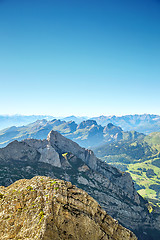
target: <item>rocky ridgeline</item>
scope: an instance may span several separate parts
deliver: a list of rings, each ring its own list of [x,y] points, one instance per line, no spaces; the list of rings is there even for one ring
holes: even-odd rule
[[[39,176],[33,178],[30,180],[23,179],[18,181],[6,188],[0,186],[0,226],[1,240],[6,240],[10,239],[21,240],[25,239],[32,240],[38,239],[45,240],[65,240],[69,239],[78,240],[110,240],[136,240],[137,238],[132,232],[118,224],[118,222],[108,215],[100,206],[97,202],[84,191],[76,187],[69,182],[67,182],[60,180],[54,180],[48,177],[43,177]]]
[[[130,132],[124,132],[121,128],[110,123],[105,126],[98,125],[96,121],[92,120],[88,120],[84,121],[77,125],[74,121],[67,122],[55,119],[51,121],[43,120],[39,120],[30,124],[26,126],[16,127],[14,126],[7,129],[0,130],[0,147],[3,147],[14,140],[18,140],[19,141],[28,138],[42,139],[46,139],[48,134],[52,130],[58,131],[66,137],[76,142],[82,146],[88,148],[95,147],[104,144],[108,142],[116,142],[120,140],[131,140],[140,139],[144,138],[144,134],[139,133],[134,131]]]
[[[110,215],[121,223],[122,225],[136,233],[139,239],[152,240],[160,239],[160,214],[153,209],[150,209],[148,204],[136,191],[129,173],[122,172],[96,158],[92,151],[82,148],[76,143],[66,138],[59,133],[51,130],[46,140],[27,139],[21,142],[15,141],[11,143],[6,147],[0,150],[0,185],[7,186],[17,180],[23,178],[31,178],[37,175],[43,175],[65,180],[70,182],[85,191],[98,201],[98,202],[107,212]]]

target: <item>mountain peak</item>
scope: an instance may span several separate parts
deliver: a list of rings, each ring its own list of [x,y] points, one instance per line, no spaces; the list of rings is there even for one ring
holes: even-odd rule
[[[107,126],[108,129],[110,129],[115,126],[111,123],[108,123]]]
[[[97,125],[97,122],[94,120],[88,120],[81,122],[77,127],[77,129],[82,129],[87,127],[91,127],[93,125]]]
[[[81,147],[76,143],[71,140],[66,138],[59,133],[60,132],[54,131],[52,130],[48,135],[47,139],[48,141],[51,145],[57,151],[62,154],[64,153],[68,153],[69,152],[73,154],[77,157],[81,159],[89,165],[92,169],[96,169],[97,165],[97,159],[92,151]]]

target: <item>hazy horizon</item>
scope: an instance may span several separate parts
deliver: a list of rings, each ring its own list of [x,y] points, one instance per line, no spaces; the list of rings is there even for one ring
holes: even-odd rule
[[[58,116],[54,115],[40,114],[31,114],[27,115],[19,114],[0,114],[0,116],[7,116],[11,117],[14,116],[22,116],[26,117],[33,116],[45,116],[43,117],[47,116],[49,117],[64,118],[74,117],[81,118],[88,118],[101,117],[105,116],[103,117],[112,117],[114,116],[119,117],[128,116],[132,115],[132,116],[136,115],[134,116],[138,115],[136,116],[151,115],[160,116],[160,114],[156,114],[148,113],[139,114],[136,113],[134,114],[117,115],[116,114],[110,115],[93,115],[89,116],[88,114],[88,116],[80,115],[66,115],[62,116],[64,115]]]

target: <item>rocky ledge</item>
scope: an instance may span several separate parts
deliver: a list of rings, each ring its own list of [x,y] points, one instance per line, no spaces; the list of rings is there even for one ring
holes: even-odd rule
[[[84,191],[80,189],[68,182],[47,177],[36,176],[30,180],[22,179],[24,180],[19,180],[7,187],[0,187],[0,226],[1,240],[7,240],[11,239],[18,240],[40,240],[65,240],[69,239],[76,240],[130,240],[137,240],[136,236],[129,230],[118,224],[118,222],[108,215],[100,206],[97,202]]]

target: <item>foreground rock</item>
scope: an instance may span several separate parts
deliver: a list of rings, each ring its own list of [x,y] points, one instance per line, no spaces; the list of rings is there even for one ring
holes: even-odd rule
[[[78,240],[123,240],[137,240],[136,236],[130,231],[119,225],[117,221],[112,218],[101,208],[97,202],[84,191],[76,187],[69,182],[67,182],[60,180],[54,180],[48,177],[43,177],[39,176],[33,178],[30,180],[23,179],[18,181],[6,188],[0,186],[0,226],[1,240],[6,240],[10,239],[21,240],[25,239],[32,240],[38,239],[47,240],[65,240],[69,239]]]

